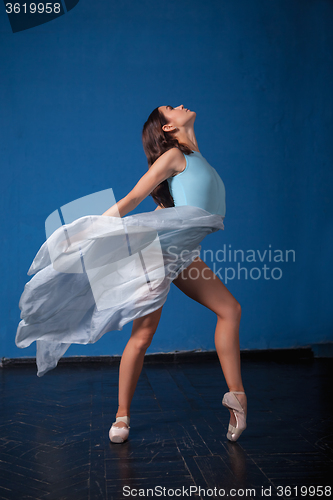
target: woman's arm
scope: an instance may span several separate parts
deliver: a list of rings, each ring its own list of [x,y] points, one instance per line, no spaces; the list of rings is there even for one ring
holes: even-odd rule
[[[118,217],[122,217],[134,209],[162,182],[180,170],[184,160],[183,153],[177,148],[172,148],[161,155],[141,178],[130,192],[123,198],[101,215]]]
[[[135,204],[134,200],[129,197],[129,195],[127,195],[118,202],[111,207],[105,212],[101,215],[105,216],[122,217],[128,213],[129,212],[135,209],[137,205]]]

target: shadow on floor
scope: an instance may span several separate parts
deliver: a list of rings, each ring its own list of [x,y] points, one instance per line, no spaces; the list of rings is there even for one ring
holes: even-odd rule
[[[220,498],[228,496],[235,498],[328,498],[333,470],[332,411],[332,362],[328,359],[273,361],[242,359],[242,375],[248,399],[248,426],[237,443],[230,443],[226,437],[230,411],[220,405],[223,395],[228,390],[219,364],[217,360],[176,363],[145,363],[131,407],[131,427],[129,439],[125,444],[110,444],[108,432],[117,412],[118,367],[101,364],[61,364],[43,377],[36,377],[36,365],[9,366],[1,370],[1,409],[0,498],[10,500],[33,499],[76,500],[138,498]]]

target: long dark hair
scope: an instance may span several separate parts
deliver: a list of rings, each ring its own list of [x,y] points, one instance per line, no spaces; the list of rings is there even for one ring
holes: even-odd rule
[[[147,157],[148,165],[148,170],[158,158],[169,149],[176,147],[186,154],[192,154],[192,150],[187,146],[185,144],[179,143],[178,139],[174,137],[175,131],[165,133],[162,128],[165,125],[169,123],[162,112],[156,107],[149,116],[143,127],[142,134],[142,139],[144,151]],[[174,207],[174,201],[170,193],[167,180],[166,179],[161,183],[150,193],[156,204],[163,206],[165,208]]]

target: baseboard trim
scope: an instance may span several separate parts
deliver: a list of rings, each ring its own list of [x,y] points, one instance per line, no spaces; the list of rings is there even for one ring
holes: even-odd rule
[[[309,346],[293,348],[275,349],[249,349],[241,350],[241,360],[246,360],[288,362],[292,362],[306,360],[311,360],[315,358],[328,358],[333,357],[333,341],[332,343],[316,344]],[[157,363],[161,363],[208,362],[212,360],[219,360],[215,350],[208,351],[198,350],[190,351],[178,351],[166,353],[146,353],[144,364]],[[102,356],[74,356],[62,357],[59,361],[58,365],[77,363],[119,365],[121,356]],[[36,364],[36,357],[8,358],[4,357],[0,359],[0,367],[7,367],[31,364]]]

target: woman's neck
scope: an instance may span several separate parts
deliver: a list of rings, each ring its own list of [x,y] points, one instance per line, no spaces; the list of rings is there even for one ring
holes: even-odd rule
[[[176,136],[179,142],[186,145],[192,150],[199,152],[199,148],[198,145],[193,128],[192,127],[188,129],[183,129],[179,130]]]

